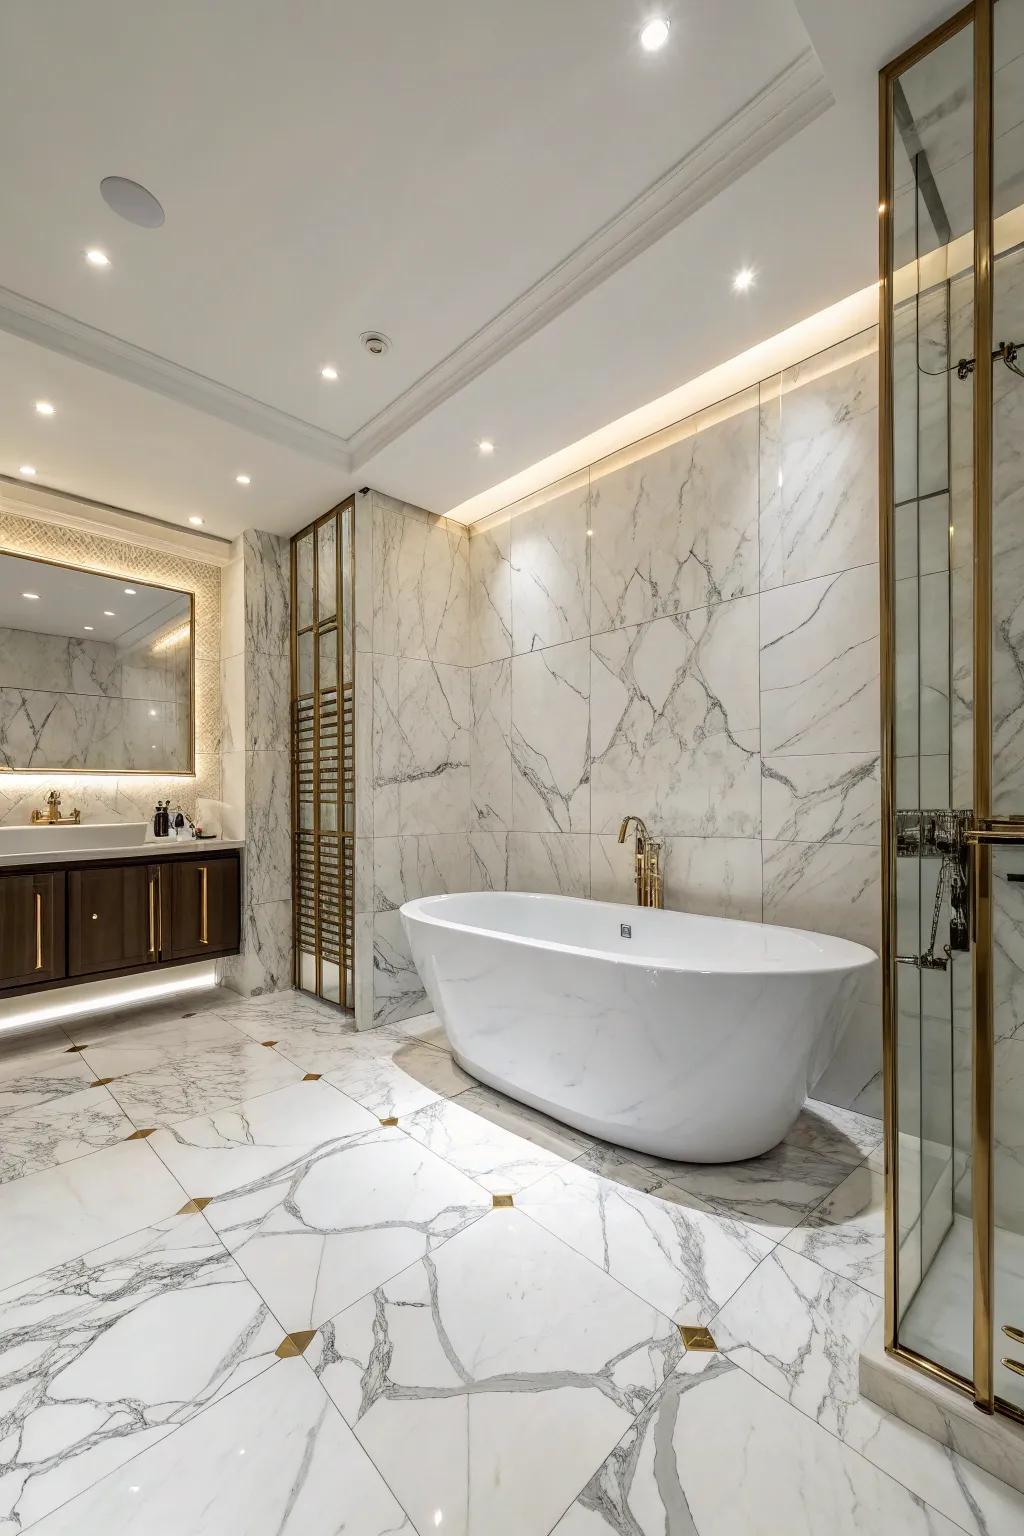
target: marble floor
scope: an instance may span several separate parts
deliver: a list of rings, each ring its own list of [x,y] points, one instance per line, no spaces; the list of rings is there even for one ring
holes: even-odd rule
[[[486,1536],[949,1536],[1020,1536],[1024,1497],[858,1396],[857,1355],[880,1307],[882,1250],[880,1123],[811,1102],[784,1143],[765,1157],[729,1168],[674,1164],[609,1148],[472,1082],[453,1061],[434,1016],[358,1035],[336,1013],[294,993],[246,1001],[216,990],[139,1010],[78,1019],[0,1042],[0,1536],[31,1530],[41,1536],[431,1536],[438,1531]],[[709,1329],[715,1349],[697,1349],[688,1330]]]

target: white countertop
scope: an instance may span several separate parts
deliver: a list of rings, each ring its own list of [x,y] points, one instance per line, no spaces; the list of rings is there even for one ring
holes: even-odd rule
[[[150,838],[143,842],[123,846],[47,849],[43,846],[31,849],[4,853],[0,839],[0,870],[30,865],[61,864],[80,862],[146,860],[174,855],[201,855],[244,848],[244,841],[220,838],[196,839]]]

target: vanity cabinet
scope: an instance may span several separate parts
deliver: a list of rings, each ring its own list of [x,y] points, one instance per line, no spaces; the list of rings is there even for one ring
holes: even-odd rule
[[[79,978],[156,964],[159,957],[157,925],[157,882],[160,877],[159,866],[136,862],[69,870],[67,875],[68,899],[69,977]]]
[[[238,850],[213,850],[201,857],[190,850],[155,857],[99,858],[0,873],[0,998],[75,982],[141,972],[239,952],[240,939],[241,871]]]
[[[66,973],[65,936],[65,885],[63,872],[0,874],[0,989],[26,988],[63,979]]]

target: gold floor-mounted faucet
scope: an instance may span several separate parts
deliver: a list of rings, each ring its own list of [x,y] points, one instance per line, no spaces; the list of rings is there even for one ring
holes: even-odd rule
[[[618,834],[619,844],[625,841],[630,824],[635,824],[635,878],[637,902],[641,907],[661,908],[663,904],[662,875],[660,865],[661,843],[652,840],[645,824],[641,818],[628,815],[622,819]]]
[[[61,797],[58,791],[52,789],[47,797],[47,808],[43,810],[33,809],[31,820],[31,825],[54,825],[79,824],[81,820],[80,810],[76,808],[67,816],[62,816],[60,812]]]

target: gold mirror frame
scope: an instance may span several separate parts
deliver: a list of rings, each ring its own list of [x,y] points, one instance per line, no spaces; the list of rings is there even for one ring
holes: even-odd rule
[[[189,654],[188,665],[189,689],[189,732],[187,766],[179,768],[87,768],[21,767],[0,763],[0,775],[73,778],[88,777],[119,778],[123,777],[194,778],[196,773],[196,604],[194,591],[169,587],[128,572],[123,574],[81,566],[12,548],[0,546],[0,556],[71,571],[103,580],[123,580],[137,587],[145,587],[188,599]]]

